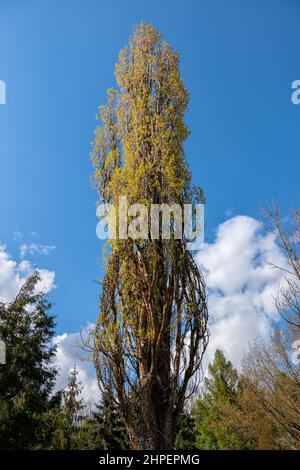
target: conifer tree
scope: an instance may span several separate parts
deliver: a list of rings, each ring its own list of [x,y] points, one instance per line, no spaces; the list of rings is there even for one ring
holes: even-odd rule
[[[54,430],[51,444],[51,448],[58,449],[63,449],[70,450],[78,448],[78,444],[80,447],[80,438],[81,428],[85,419],[84,412],[85,406],[81,397],[82,390],[81,383],[78,378],[78,370],[76,364],[71,371],[68,380],[68,384],[66,389],[61,391],[61,400],[59,408],[54,418]]]
[[[183,413],[180,419],[179,423],[178,430],[175,441],[175,449],[180,450],[188,450],[196,448],[196,439],[197,437],[195,425],[195,420],[193,415],[191,411],[194,410],[188,410]]]
[[[105,392],[101,398],[101,402],[97,405],[95,410],[92,415],[92,438],[95,448],[107,450],[120,449],[129,449],[129,443],[122,415],[111,392]]]
[[[27,280],[14,300],[8,304],[0,303],[0,335],[6,346],[6,363],[0,366],[0,449],[28,449],[37,447],[42,444],[40,440],[42,435],[43,416],[49,409],[51,402],[50,398],[54,383],[56,372],[51,361],[55,353],[55,348],[50,345],[54,334],[54,317],[49,313],[51,306],[43,292],[37,292],[37,288],[40,277],[39,273],[35,271]]]
[[[216,350],[213,363],[209,364],[208,371],[209,375],[204,379],[204,390],[201,398],[197,399],[193,413],[195,421],[196,435],[196,446],[201,449],[230,449],[239,448],[240,444],[238,434],[230,432],[230,428],[226,423],[226,414],[223,408],[235,402],[239,385],[239,380],[237,372],[233,367],[230,361],[226,359],[222,351]]]

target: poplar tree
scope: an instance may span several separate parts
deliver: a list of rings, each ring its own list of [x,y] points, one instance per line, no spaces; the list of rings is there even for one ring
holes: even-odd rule
[[[94,360],[100,387],[104,391],[112,387],[114,398],[121,409],[132,449],[169,449],[173,447],[177,428],[187,398],[195,391],[200,375],[202,357],[208,341],[207,322],[208,316],[204,281],[184,238],[178,239],[174,236],[174,223],[170,239],[156,238],[149,234],[138,239],[117,237],[109,242],[106,253],[105,275],[103,280],[99,314],[94,334]],[[180,75],[178,54],[166,43],[162,41],[161,34],[143,21],[135,30],[128,46],[120,52],[115,71],[117,88],[108,90],[108,103],[100,108],[92,156],[94,167],[94,183],[102,203],[113,204],[118,213],[120,197],[127,197],[128,205],[140,203],[150,209],[151,204],[177,204],[182,208],[185,203],[203,202],[202,190],[191,185],[191,177],[185,158],[183,144],[189,133],[184,121],[189,95]]]

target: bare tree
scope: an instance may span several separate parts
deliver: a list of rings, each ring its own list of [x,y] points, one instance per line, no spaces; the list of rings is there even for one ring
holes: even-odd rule
[[[285,278],[279,287],[278,294],[275,300],[276,305],[284,323],[274,328],[271,334],[269,342],[258,340],[253,344],[244,362],[244,373],[252,386],[260,397],[262,406],[277,430],[277,443],[284,448],[300,449],[300,358],[295,349],[295,341],[300,340],[300,272],[299,254],[300,242],[300,218],[298,210],[292,210],[289,217],[284,222],[276,205],[272,203],[265,210],[266,219],[271,229],[276,233],[279,244],[287,260],[287,266],[273,266],[278,269],[282,269],[286,274]]]

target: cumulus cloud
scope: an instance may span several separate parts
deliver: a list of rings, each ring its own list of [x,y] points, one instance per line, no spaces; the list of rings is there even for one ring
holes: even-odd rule
[[[218,227],[214,241],[204,245],[202,249],[197,256],[197,261],[205,276],[207,284],[211,334],[209,346],[204,361],[204,373],[217,348],[222,349],[237,368],[246,350],[249,344],[256,336],[266,337],[269,333],[272,322],[278,320],[279,316],[274,305],[274,299],[277,295],[279,283],[284,282],[284,272],[271,266],[271,263],[286,268],[286,260],[279,248],[274,234],[265,232],[261,223],[256,219],[245,216],[235,216]]]
[[[23,260],[19,263],[11,259],[9,254],[5,245],[0,245],[0,301],[7,302],[11,301],[16,295],[28,276],[34,269],[30,262],[26,260]],[[38,284],[37,289],[47,292],[54,288],[55,272],[44,269],[40,269],[41,279]]]
[[[56,249],[56,245],[48,245],[33,243],[29,244],[23,243],[20,246],[20,254],[21,258],[23,258],[27,255],[47,255],[52,251]]]
[[[100,394],[95,374],[95,370],[92,361],[92,357],[90,352],[82,349],[82,335],[79,333],[65,333],[55,337],[54,340],[57,350],[56,356],[54,362],[58,370],[58,375],[56,385],[56,390],[60,390],[66,388],[69,375],[75,364],[78,371],[78,377],[82,384],[83,389],[82,396],[85,402],[96,402],[100,399]],[[90,324],[83,332],[84,337],[92,326]]]

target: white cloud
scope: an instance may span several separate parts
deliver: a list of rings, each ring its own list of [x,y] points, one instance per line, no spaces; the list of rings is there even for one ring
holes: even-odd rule
[[[0,301],[5,302],[11,301],[16,295],[28,276],[34,269],[30,262],[26,260],[23,260],[19,263],[11,259],[5,245],[0,245]],[[47,292],[54,288],[55,273],[44,269],[40,269],[41,279],[38,284],[37,289]]]
[[[52,251],[56,249],[56,245],[46,245],[34,243],[28,244],[24,243],[20,245],[20,254],[21,258],[24,258],[27,254],[32,255],[38,254],[43,255],[47,255]]]
[[[235,216],[218,227],[214,242],[205,245],[197,256],[197,260],[204,273],[207,282],[211,337],[206,355],[204,359],[204,373],[217,348],[222,349],[229,359],[238,367],[244,352],[248,348],[248,344],[257,336],[267,337],[272,323],[280,318],[274,305],[274,298],[277,294],[279,282],[284,282],[285,272],[272,267],[269,263],[273,263],[282,267],[286,267],[286,260],[276,243],[275,235],[271,233],[265,233],[262,224],[256,219],[245,216]]]
[[[56,386],[56,390],[60,390],[66,388],[71,370],[76,366],[79,372],[78,377],[81,382],[83,387],[82,396],[85,402],[97,402],[100,397],[100,393],[95,374],[95,370],[92,361],[92,356],[90,352],[82,349],[82,339],[80,333],[65,333],[55,337],[54,342],[57,348],[56,356],[54,362],[59,371]],[[84,337],[92,326],[92,325],[90,325],[83,331]]]

